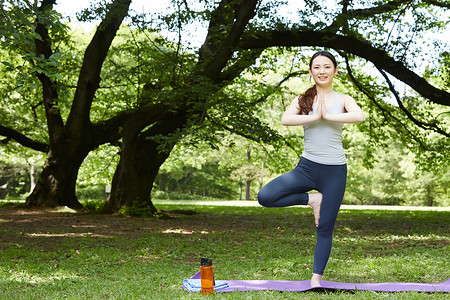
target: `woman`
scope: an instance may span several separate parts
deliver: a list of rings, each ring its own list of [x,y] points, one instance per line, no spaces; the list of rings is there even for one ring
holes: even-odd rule
[[[364,120],[363,112],[356,103],[354,99],[347,95],[339,94],[333,90],[332,83],[334,76],[339,72],[335,57],[328,51],[319,51],[312,56],[309,66],[309,72],[315,82],[314,86],[308,89],[305,93],[294,99],[283,115],[281,121],[283,126],[294,126],[303,125],[304,131],[304,150],[300,161],[295,169],[271,181],[258,192],[258,200],[261,205],[267,207],[282,207],[296,205],[309,205],[313,210],[317,234],[317,241],[314,254],[314,268],[310,287],[320,286],[320,281],[331,252],[332,235],[339,208],[345,192],[347,169],[345,155],[341,140],[343,123],[358,123]],[[319,193],[306,193],[316,189]]]

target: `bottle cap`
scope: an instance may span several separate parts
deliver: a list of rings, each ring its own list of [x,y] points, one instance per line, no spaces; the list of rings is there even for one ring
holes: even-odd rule
[[[201,259],[201,266],[212,266],[212,259],[203,257]]]

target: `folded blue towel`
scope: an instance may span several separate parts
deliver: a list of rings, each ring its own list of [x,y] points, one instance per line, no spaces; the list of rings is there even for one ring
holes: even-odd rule
[[[194,292],[200,292],[201,290],[201,279],[185,279],[183,282],[183,286],[189,291]],[[216,291],[222,289],[228,288],[229,286],[227,282],[223,281],[215,281],[214,291],[215,290]]]

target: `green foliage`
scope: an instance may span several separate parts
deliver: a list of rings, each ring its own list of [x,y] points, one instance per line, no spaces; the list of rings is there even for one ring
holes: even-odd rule
[[[152,192],[152,199],[157,200],[181,200],[179,201],[188,200],[223,200],[220,198],[216,198],[194,194],[190,194],[175,192],[174,191],[166,192],[157,189],[160,187],[157,184]]]
[[[104,184],[109,184],[112,180],[115,169],[119,159],[118,150],[117,146],[106,145],[102,145],[90,153],[84,160],[79,172],[77,182],[79,186],[86,186],[90,185],[103,186],[104,191]]]
[[[199,168],[194,167],[183,164],[178,168],[168,173],[160,172],[155,182],[155,188],[160,190],[163,186],[164,191],[178,192],[182,194],[193,195],[189,197],[196,195],[217,198],[233,199],[236,198],[236,183],[230,179],[230,171],[220,167],[218,162],[206,162]]]
[[[103,184],[90,184],[92,185],[84,186],[78,186],[77,188],[76,195],[78,199],[83,200],[91,201],[94,200],[102,200],[106,199],[105,189],[105,185]]]
[[[162,214],[157,211],[153,205],[149,205],[142,202],[137,199],[133,204],[132,206],[128,207],[123,207],[119,209],[118,214],[124,216],[131,216],[150,217],[156,217],[158,218],[163,216]]]
[[[22,196],[30,191],[27,189],[29,186],[29,173],[27,169],[23,167],[20,167],[7,164],[2,164],[0,168],[0,199],[20,199],[24,197]]]
[[[163,191],[182,193],[186,199],[192,195],[196,195],[217,198],[233,199],[237,197],[236,184],[230,177],[233,168],[228,162],[229,156],[224,157],[226,148],[220,147],[214,150],[206,143],[196,143],[194,148],[188,140],[183,140],[172,152],[169,159],[162,166],[155,182],[155,189]],[[184,144],[185,141],[190,144]]]
[[[77,77],[76,73],[75,62],[80,61],[82,49],[78,48],[82,43],[76,44],[70,38],[77,40],[80,36],[77,32],[69,36],[69,27],[60,21],[61,15],[54,10],[46,9],[40,11],[34,6],[28,6],[27,2],[15,1],[4,12],[9,18],[0,24],[0,33],[4,37],[0,54],[2,81],[0,92],[3,100],[0,104],[0,115],[2,119],[2,125],[14,129],[32,139],[37,141],[48,142],[48,133],[46,116],[42,99],[42,86],[36,75],[47,75],[57,86],[60,99],[54,99],[54,108],[59,110],[63,116],[67,115],[71,104],[68,100],[73,94],[72,87]],[[53,54],[48,57],[36,54],[35,39],[42,40],[34,31],[36,27],[36,21],[39,22],[49,30],[49,37],[54,43]]]
[[[91,3],[90,7],[82,10],[80,13],[77,13],[77,19],[80,21],[87,22],[91,22],[96,20],[100,20],[104,18],[106,13],[111,7],[111,1],[102,0],[100,1],[96,1],[93,3]]]
[[[86,201],[81,200],[80,202],[81,202],[84,208],[84,209],[88,210],[92,212],[101,212],[105,204],[105,201],[93,200],[84,200]]]
[[[0,186],[5,186],[0,189],[0,199],[9,199],[13,200],[24,199],[30,191],[31,185],[30,173],[34,170],[34,176],[36,177],[44,160],[43,155],[34,153],[35,152],[12,145],[8,144],[9,145],[1,145],[2,147],[0,151]]]

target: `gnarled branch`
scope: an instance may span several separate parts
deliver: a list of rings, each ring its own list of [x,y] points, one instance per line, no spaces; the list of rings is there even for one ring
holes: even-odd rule
[[[257,0],[244,0],[238,5],[231,5],[230,0],[223,0],[213,14],[206,39],[200,50],[200,54],[199,65],[203,65],[202,75],[217,83],[220,81],[221,74],[220,73],[227,64],[233,53],[235,48],[248,24],[249,20],[255,16],[256,10]],[[214,58],[205,62],[206,57]],[[224,32],[216,32],[224,29],[229,31]]]
[[[49,148],[49,145],[45,143],[33,140],[21,133],[16,130],[0,125],[0,135],[6,137],[6,138],[5,142],[9,142],[7,141],[13,140],[24,146],[40,152],[48,152]]]
[[[353,54],[373,63],[378,68],[384,70],[408,85],[433,103],[450,106],[450,93],[435,87],[430,84],[424,79],[409,69],[402,63],[389,56],[388,53],[375,47],[366,41],[350,36],[344,36],[332,32],[320,31],[306,31],[298,29],[294,29],[287,31],[255,32],[250,36],[243,39],[240,45],[243,49],[250,49],[265,48],[279,46],[318,46],[327,47]]]
[[[101,79],[100,75],[103,64],[112,42],[122,21],[128,13],[128,11],[131,0],[115,0],[111,6],[105,17],[98,27],[91,41],[86,49],[72,106],[67,123],[68,131],[72,130],[73,135],[79,134],[80,128],[85,128],[86,124],[89,124],[90,108]]]
[[[362,84],[358,82],[354,76],[348,60],[348,57],[342,54],[341,54],[344,58],[346,62],[346,66],[348,74],[351,80],[356,87],[361,91],[374,103],[384,116],[386,119],[386,115],[390,118],[394,120],[403,127],[404,130],[419,144],[422,149],[426,150],[430,150],[428,146],[420,139],[414,134],[413,134],[407,126],[400,120],[396,117],[389,111],[382,106],[371,93],[367,91],[367,90]]]
[[[388,84],[389,88],[391,92],[394,96],[400,109],[404,112],[411,121],[418,126],[426,130],[431,130],[448,137],[450,137],[450,134],[442,129],[434,123],[427,123],[416,119],[411,113],[403,104],[397,91],[396,91],[394,86],[389,78],[386,73],[382,70],[378,68],[379,71],[385,79]]]

